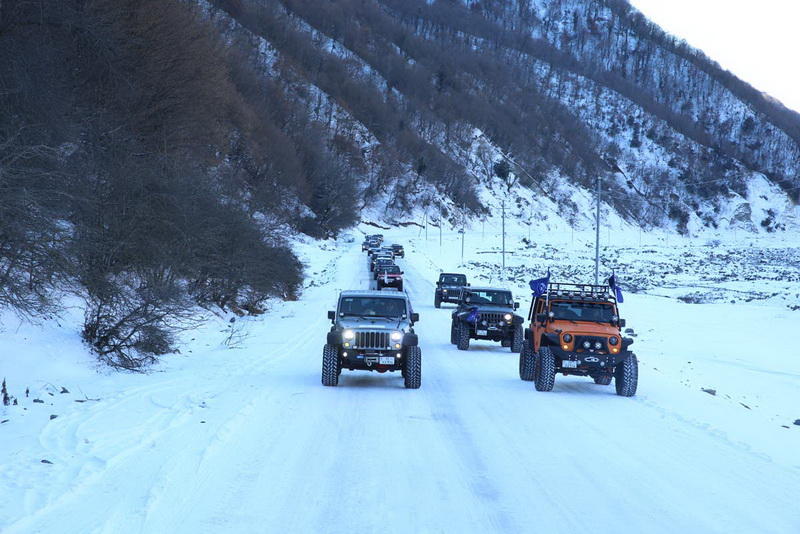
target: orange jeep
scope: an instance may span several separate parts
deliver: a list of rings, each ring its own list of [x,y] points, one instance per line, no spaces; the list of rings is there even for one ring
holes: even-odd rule
[[[528,316],[530,324],[524,333],[524,341],[519,362],[519,372],[521,380],[534,381],[536,391],[552,391],[556,373],[567,375],[590,376],[597,384],[608,385],[614,377],[617,395],[629,397],[636,393],[638,378],[638,362],[634,353],[628,350],[634,340],[621,337],[621,328],[625,326],[625,320],[619,318],[617,299],[608,286],[585,284],[571,284],[549,283],[542,295],[534,298]]]

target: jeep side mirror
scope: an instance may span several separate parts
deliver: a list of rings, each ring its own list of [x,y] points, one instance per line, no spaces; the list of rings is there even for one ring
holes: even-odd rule
[[[624,319],[619,319],[618,322],[619,327],[621,328],[626,326],[626,320]]]
[[[538,313],[540,314],[536,314],[536,322],[543,323],[545,323],[547,320],[547,314],[543,313]]]
[[[467,288],[468,287],[471,287],[471,284],[470,283],[466,283]]]
[[[329,310],[327,316],[328,314],[328,319],[333,321],[336,317],[336,312],[332,310]]]
[[[519,302],[514,302],[513,307],[514,311],[515,310],[519,309]]]
[[[404,274],[404,271],[400,271],[400,274]]]
[[[411,314],[411,321],[414,322],[418,322],[419,320],[419,314],[415,312]]]

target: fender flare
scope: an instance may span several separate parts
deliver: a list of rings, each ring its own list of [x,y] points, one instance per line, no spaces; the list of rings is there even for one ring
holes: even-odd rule
[[[541,346],[560,346],[560,340],[558,334],[552,333],[543,333],[541,341]]]
[[[403,345],[406,346],[418,346],[418,336],[414,333],[409,333],[411,332],[404,334],[403,341]]]
[[[330,331],[327,335],[327,344],[332,345],[340,345],[342,341],[341,334],[336,331]]]

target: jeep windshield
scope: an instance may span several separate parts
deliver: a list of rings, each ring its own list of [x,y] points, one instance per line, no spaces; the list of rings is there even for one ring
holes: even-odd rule
[[[395,265],[380,265],[377,270],[381,273],[396,274],[400,274],[400,270],[399,266]]]
[[[364,297],[346,297],[341,299],[339,309],[340,315],[348,316],[397,318],[401,317],[407,313],[405,300],[398,298]]]
[[[465,303],[474,305],[512,306],[513,302],[511,293],[507,291],[477,290],[472,290],[464,293],[463,299]]]
[[[442,285],[451,286],[461,286],[466,285],[466,275],[448,274],[440,275],[440,281]]]
[[[613,306],[609,304],[585,302],[555,301],[550,304],[550,312],[554,313],[554,318],[558,320],[563,320],[593,322],[604,322],[611,323],[615,315]]]

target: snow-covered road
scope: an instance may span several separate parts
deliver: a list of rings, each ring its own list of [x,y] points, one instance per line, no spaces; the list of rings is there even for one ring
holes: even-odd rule
[[[553,393],[540,393],[517,376],[517,355],[495,343],[475,342],[467,353],[449,345],[450,309],[434,309],[430,267],[411,251],[404,263],[407,290],[421,319],[416,326],[424,356],[422,389],[405,390],[400,375],[344,371],[337,389],[320,385],[321,350],[329,324],[326,317],[338,290],[369,287],[365,258],[355,242],[330,267],[331,281],[307,291],[303,298],[259,323],[242,350],[215,355],[182,371],[152,375],[138,385],[90,406],[81,404],[47,424],[38,440],[54,464],[37,466],[49,473],[38,478],[45,488],[24,487],[40,451],[17,452],[12,459],[0,458],[3,491],[14,491],[18,509],[1,508],[0,531],[9,533],[411,532],[800,532],[799,469],[776,461],[716,431],[688,404],[648,390],[651,386],[643,377],[637,398],[622,398],[587,379],[558,377]]]

